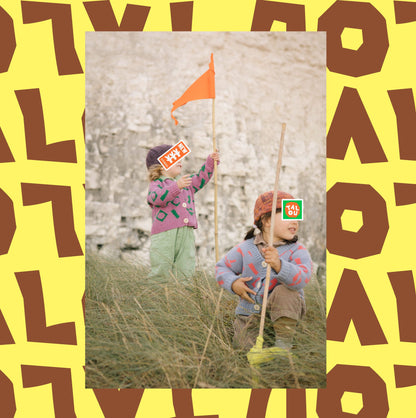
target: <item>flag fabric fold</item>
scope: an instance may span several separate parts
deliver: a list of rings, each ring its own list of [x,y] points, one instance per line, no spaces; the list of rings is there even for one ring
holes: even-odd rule
[[[187,102],[195,100],[204,99],[215,98],[215,76],[213,56],[211,52],[211,60],[209,64],[209,69],[192,84],[184,93],[180,98],[173,102],[173,106],[171,112],[171,116],[174,120],[176,126],[178,123],[177,119],[173,115],[173,111],[179,107],[185,105]]]

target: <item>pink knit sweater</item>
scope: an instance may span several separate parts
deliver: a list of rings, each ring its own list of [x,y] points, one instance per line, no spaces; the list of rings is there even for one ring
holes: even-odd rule
[[[187,226],[197,228],[197,221],[194,198],[194,194],[203,188],[208,182],[212,176],[214,168],[214,161],[209,155],[206,161],[197,174],[191,176],[192,181],[191,186],[183,189],[179,189],[176,180],[164,176],[150,183],[147,201],[152,209],[152,224],[151,233],[152,235],[172,229]]]

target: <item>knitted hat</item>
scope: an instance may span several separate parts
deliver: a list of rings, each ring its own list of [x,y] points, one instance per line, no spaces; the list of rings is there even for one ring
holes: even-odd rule
[[[262,215],[271,212],[272,208],[273,200],[273,191],[269,191],[262,194],[257,198],[254,209],[254,224],[260,219]],[[282,199],[293,199],[293,196],[288,193],[282,191],[278,191],[277,197],[276,208],[281,208],[282,204]]]
[[[172,145],[164,144],[151,148],[149,151],[146,158],[146,165],[148,169],[153,165],[156,164],[160,164],[158,160],[158,158],[171,148],[172,148]]]

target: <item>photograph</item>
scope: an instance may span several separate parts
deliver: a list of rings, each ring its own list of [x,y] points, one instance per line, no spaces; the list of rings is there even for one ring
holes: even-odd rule
[[[412,414],[416,334],[412,323],[416,298],[412,234],[416,199],[415,162],[415,59],[408,47],[415,38],[416,1],[343,1],[283,2],[271,0],[229,1],[58,0],[53,2],[2,0],[0,8],[0,223],[0,351],[1,417],[155,418],[190,417],[229,418],[328,418],[350,416],[401,418]]]
[[[326,34],[322,32],[100,32],[85,35],[85,368],[86,388],[326,388]]]

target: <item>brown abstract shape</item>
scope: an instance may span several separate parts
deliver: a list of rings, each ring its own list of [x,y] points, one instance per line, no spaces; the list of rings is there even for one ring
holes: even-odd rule
[[[416,184],[398,183],[394,183],[395,200],[396,206],[410,205],[416,203]]]
[[[42,104],[39,89],[29,89],[27,90],[16,90],[15,94],[19,103],[23,115],[24,121],[26,142],[27,156],[28,160],[36,160],[62,162],[77,163],[75,140],[70,140],[47,144],[46,138],[45,127]]]
[[[316,409],[317,413],[320,418],[327,418],[357,416],[361,418],[384,418],[388,416],[389,408],[386,384],[370,367],[346,365],[336,365],[327,375],[327,388],[318,390],[317,405]],[[362,394],[362,398],[363,406],[358,415],[353,415],[343,411],[341,401],[342,397],[345,392],[353,392]]]
[[[307,418],[306,397],[306,393],[304,389],[286,389],[286,418]]]
[[[412,89],[403,89],[399,90],[392,90],[388,91],[388,94],[396,115],[400,158],[402,160],[409,160],[416,161],[416,140],[415,136],[416,128],[416,115],[414,98]]]
[[[400,388],[412,386],[416,386],[416,366],[394,365],[395,381],[396,388]]]
[[[351,321],[353,321],[361,345],[370,345],[387,344],[386,338],[380,325],[366,292],[356,271],[352,270],[344,269],[327,318],[327,340],[344,342]]]
[[[40,204],[51,201],[52,205],[52,211],[56,242],[59,257],[79,256],[83,254],[80,244],[75,231],[72,204],[71,187],[67,186],[39,184],[23,183],[21,185],[24,206]]]
[[[185,1],[187,2],[171,3],[170,4],[171,19],[172,27],[172,31],[192,31],[193,4],[193,1]]]
[[[286,22],[286,31],[306,31],[305,14],[305,7],[304,5],[270,1],[266,0],[257,0],[256,3],[252,22],[251,31],[270,31],[274,21]]]
[[[95,395],[105,418],[134,418],[136,414],[143,395],[144,389],[93,389]]]
[[[246,418],[265,418],[269,397],[270,397],[271,389],[252,389],[251,391],[249,404],[247,413]]]
[[[85,299],[86,301],[85,290],[81,301],[82,305],[83,314],[84,318],[84,322],[85,320]]]
[[[7,376],[0,370],[0,394],[1,403],[0,410],[2,418],[14,418],[16,411],[16,405],[13,384]]]
[[[0,251],[0,255],[7,254],[10,248],[16,229],[16,224],[14,210],[14,205],[12,200],[1,188],[0,191]]]
[[[86,131],[85,124],[85,109],[84,109],[81,120],[82,120],[83,132],[84,140],[84,144],[85,142]]]
[[[118,25],[114,12],[111,5],[110,1],[106,0],[98,1],[85,2],[83,3],[95,31],[143,31],[150,10],[149,6],[134,5],[128,4],[126,6],[121,23]]]
[[[9,14],[0,6],[0,40],[1,38],[0,47],[0,73],[7,72],[10,66],[16,47],[16,39],[14,29],[14,25],[13,20]]]
[[[357,77],[380,72],[382,68],[389,46],[387,27],[385,19],[372,4],[365,2],[336,1],[318,20],[318,31],[327,31],[327,66],[329,70],[333,72],[350,76]],[[343,48],[341,37],[344,28],[354,28],[362,30],[363,42],[361,46],[356,50]]]
[[[13,162],[15,161],[7,142],[3,132],[1,128],[0,129],[0,163],[4,163]],[[1,27],[0,28],[0,33],[1,31]],[[0,24],[1,25],[1,21]]]
[[[394,1],[394,6],[396,22],[397,24],[401,24],[416,21],[416,3],[412,1]]]
[[[202,415],[204,416],[198,415],[199,416],[194,415],[192,399],[192,389],[172,389],[173,404],[175,412],[175,418],[219,418],[219,415]]]
[[[1,310],[0,311],[0,345],[13,344],[15,344],[15,342],[10,331],[6,321]]]
[[[31,342],[77,345],[75,326],[74,322],[63,323],[50,326],[46,326],[46,322],[45,307],[41,280],[39,271],[28,271],[15,273],[16,278],[24,300],[27,340]]]
[[[55,416],[57,418],[76,418],[74,405],[71,370],[67,368],[48,367],[40,366],[22,365],[21,367],[23,386],[25,388],[35,387],[50,384],[52,388],[52,394]],[[37,416],[36,411],[36,405],[33,405],[33,416]]]
[[[389,272],[388,274],[396,299],[397,303],[398,321],[400,337],[400,342],[416,342],[416,330],[414,322],[416,315],[416,296],[414,280],[412,271]]]
[[[25,24],[41,22],[47,20],[51,20],[52,26],[53,40],[58,71],[59,75],[83,74],[83,70],[75,50],[71,8],[71,4],[54,3],[27,1],[21,1],[22,9],[23,23]]]
[[[359,156],[361,163],[369,163],[386,162],[387,159],[381,145],[357,90],[349,87],[344,87],[327,135],[327,157],[344,160],[351,138],[353,140]]]
[[[378,254],[381,252],[389,229],[389,225],[386,202],[377,192],[372,186],[363,184],[337,183],[327,192],[327,248],[330,253],[354,259],[358,259]],[[361,228],[356,232],[345,230],[342,227],[341,216],[346,209],[358,211],[362,212],[363,224]]]

